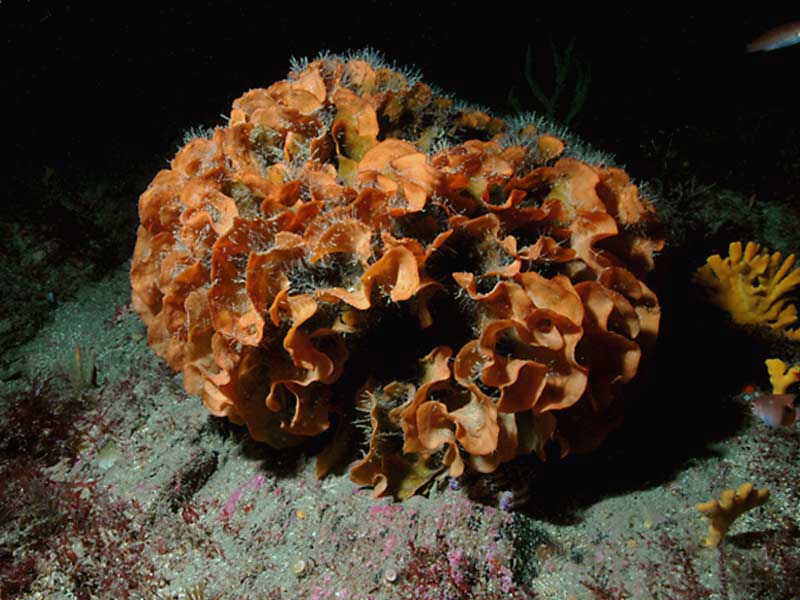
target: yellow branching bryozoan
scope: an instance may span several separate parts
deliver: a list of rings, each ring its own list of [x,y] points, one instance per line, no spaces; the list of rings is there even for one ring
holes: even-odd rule
[[[800,284],[800,268],[792,270],[796,257],[792,254],[782,261],[780,252],[771,253],[754,242],[748,242],[743,250],[742,242],[732,242],[729,247],[729,256],[723,259],[720,255],[712,255],[707,259],[707,263],[696,271],[695,280],[709,290],[712,302],[727,311],[736,323],[747,325],[765,326],[793,340],[800,340],[800,328],[792,327],[798,322],[797,307],[788,298],[789,293]]]
[[[704,541],[704,546],[715,547],[719,545],[736,518],[751,509],[764,504],[769,499],[769,491],[765,489],[756,490],[751,483],[743,483],[737,490],[729,489],[723,491],[719,500],[713,499],[706,502],[697,504],[695,508],[711,520],[708,535]]]
[[[320,477],[346,458],[347,441],[363,437],[364,456],[349,471],[353,482],[373,487],[375,495],[410,496],[444,473],[458,477],[467,469],[485,473],[523,453],[544,456],[547,444],[566,454],[594,450],[622,420],[622,387],[636,376],[642,355],[656,339],[660,316],[658,299],[644,281],[665,241],[656,211],[624,172],[532,116],[506,121],[456,102],[407,73],[397,72],[368,52],[297,63],[287,78],[263,89],[250,90],[234,102],[227,124],[189,141],[139,198],[140,225],[130,274],[133,306],[148,328],[148,344],[175,370],[182,371],[185,390],[201,396],[210,413],[246,425],[252,438],[281,449],[324,434],[330,441],[316,461]]]
[[[790,368],[785,362],[779,359],[767,359],[765,362],[769,375],[773,394],[783,394],[787,393],[787,388],[800,380],[800,365],[795,365]]]

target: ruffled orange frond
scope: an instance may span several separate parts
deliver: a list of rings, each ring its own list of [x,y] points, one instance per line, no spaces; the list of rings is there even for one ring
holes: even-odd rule
[[[407,498],[443,474],[488,473],[523,453],[546,457],[552,445],[563,453],[593,450],[622,421],[621,389],[636,376],[642,358],[657,336],[660,314],[657,297],[643,281],[664,241],[655,212],[623,170],[598,166],[570,157],[570,141],[530,123],[515,125],[481,111],[465,110],[429,86],[367,60],[330,57],[313,61],[270,87],[250,90],[234,101],[227,124],[186,144],[139,198],[140,223],[130,273],[133,307],[148,327],[148,344],[175,370],[182,371],[186,391],[200,395],[209,413],[246,426],[252,438],[282,449],[325,434],[331,439],[316,465],[321,477],[347,458],[347,444],[361,437],[366,453],[349,470],[352,481],[373,487],[373,494]],[[785,296],[797,283],[791,263],[747,249],[743,261],[732,257],[727,269],[741,278],[739,262],[756,274],[745,312],[786,332],[796,317]],[[725,299],[740,294],[716,283]]]

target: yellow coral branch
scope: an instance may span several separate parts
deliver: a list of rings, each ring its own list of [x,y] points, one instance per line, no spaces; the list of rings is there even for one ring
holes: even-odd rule
[[[792,366],[790,369],[785,362],[779,359],[767,359],[765,363],[767,367],[772,387],[772,393],[776,395],[785,394],[789,386],[800,381],[800,364]]]
[[[767,249],[760,250],[760,245],[749,241],[743,249],[741,242],[732,242],[729,247],[729,256],[724,259],[718,255],[709,256],[706,264],[696,271],[694,280],[709,290],[712,302],[727,311],[735,322],[741,324],[766,326],[792,340],[800,340],[800,328],[789,329],[798,321],[797,308],[786,296],[800,284],[800,268],[792,269],[796,259],[794,253],[781,262],[781,252],[770,254]]]
[[[769,499],[769,491],[765,489],[756,490],[751,483],[743,483],[737,490],[729,489],[722,492],[720,500],[712,499],[706,502],[697,504],[696,508],[711,520],[708,535],[704,541],[705,546],[714,547],[718,546],[737,517],[751,509],[763,504]]]

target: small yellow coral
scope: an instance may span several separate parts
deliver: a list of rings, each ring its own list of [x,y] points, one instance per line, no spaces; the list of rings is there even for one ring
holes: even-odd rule
[[[751,483],[743,483],[737,490],[729,489],[722,492],[720,500],[712,499],[706,502],[697,504],[696,508],[711,520],[708,535],[704,541],[705,546],[714,547],[718,546],[737,517],[751,509],[763,504],[769,499],[769,491],[765,489],[756,490]]]
[[[724,259],[718,255],[709,256],[706,264],[696,271],[695,280],[710,290],[711,301],[728,312],[736,323],[751,325],[763,325],[793,340],[800,340],[800,328],[788,329],[799,320],[796,306],[788,301],[787,295],[800,284],[800,269],[792,269],[796,258],[794,253],[781,262],[781,252],[770,254],[767,249],[760,250],[760,245],[749,241],[743,250],[741,241],[729,245],[729,256]]]
[[[772,394],[779,395],[787,393],[787,388],[800,380],[800,364],[792,366],[790,369],[785,362],[779,359],[768,359],[765,361],[768,371],[772,388]]]

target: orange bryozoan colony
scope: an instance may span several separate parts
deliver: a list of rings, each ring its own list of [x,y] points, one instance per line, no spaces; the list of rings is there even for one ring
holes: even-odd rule
[[[331,439],[316,463],[320,477],[345,456],[346,442],[364,433],[365,455],[350,468],[352,481],[374,487],[375,495],[410,496],[438,474],[460,475],[466,468],[488,473],[520,454],[543,454],[552,440],[564,454],[594,449],[621,420],[620,387],[636,375],[643,348],[655,339],[659,321],[658,299],[642,280],[663,242],[655,212],[622,170],[578,160],[575,149],[531,120],[504,121],[460,104],[370,57],[327,57],[297,66],[286,80],[248,92],[234,102],[229,122],[207,138],[192,138],[138,200],[141,222],[131,270],[134,308],[148,327],[148,344],[175,369],[183,372],[186,391],[201,395],[209,412],[246,426],[253,438],[282,449],[323,433]]]

